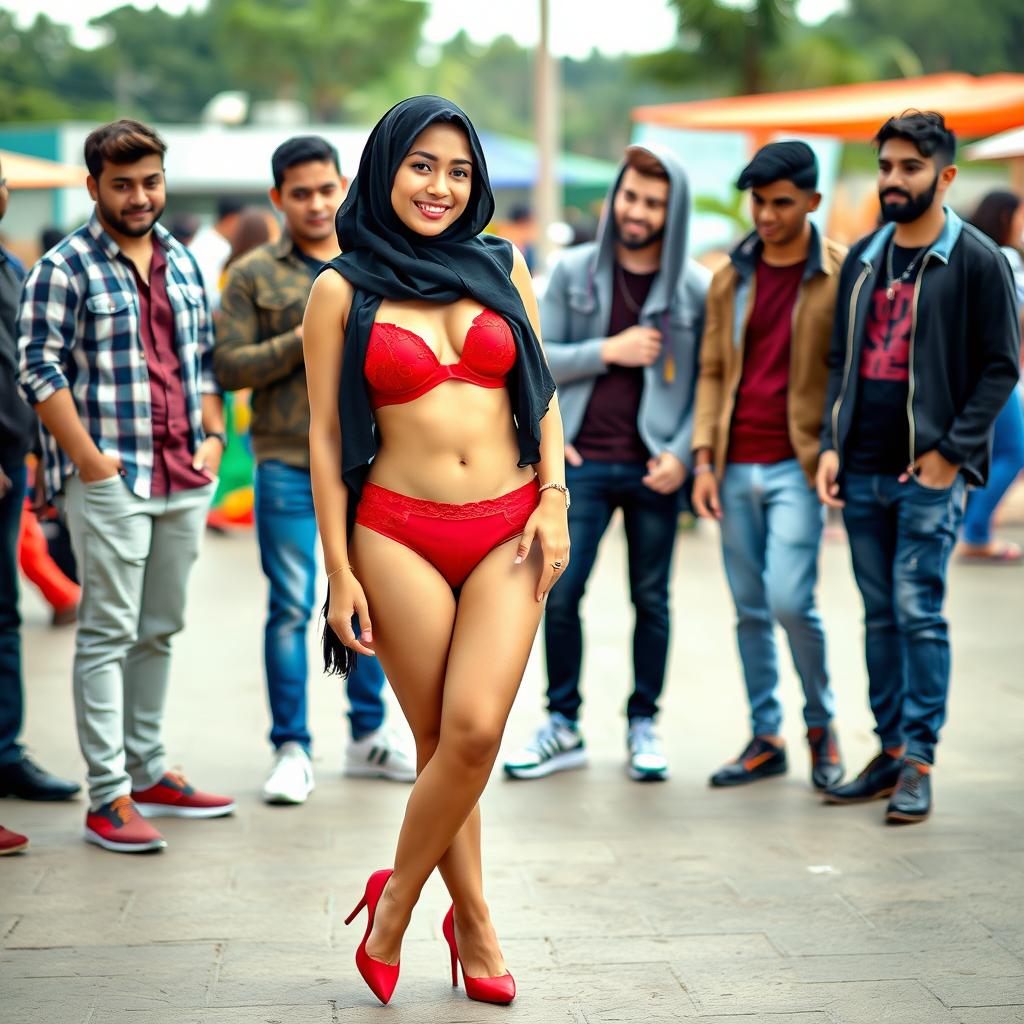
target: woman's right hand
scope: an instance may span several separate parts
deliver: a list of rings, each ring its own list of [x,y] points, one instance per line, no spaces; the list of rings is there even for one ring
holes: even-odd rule
[[[373,657],[376,653],[367,645],[373,643],[372,629],[368,607],[363,588],[350,569],[346,567],[330,577],[327,622],[343,645],[358,653]],[[356,637],[353,627],[353,616],[358,616],[361,632]]]

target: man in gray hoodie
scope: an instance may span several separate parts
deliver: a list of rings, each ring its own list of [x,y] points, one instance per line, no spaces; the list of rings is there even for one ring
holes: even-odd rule
[[[505,771],[514,778],[535,778],[586,764],[585,744],[577,726],[583,646],[579,607],[602,537],[616,508],[622,510],[628,549],[630,595],[636,614],[633,648],[634,688],[627,704],[629,775],[636,780],[665,779],[669,767],[653,728],[666,667],[670,625],[668,588],[680,495],[691,455],[695,381],[709,272],[687,258],[689,191],[685,173],[673,153],[631,145],[608,199],[597,241],[570,249],[555,266],[541,304],[542,331],[549,364],[557,385],[566,438],[567,482],[571,492],[569,523],[573,559],[547,602],[545,629],[549,719],[527,746],[505,762]]]

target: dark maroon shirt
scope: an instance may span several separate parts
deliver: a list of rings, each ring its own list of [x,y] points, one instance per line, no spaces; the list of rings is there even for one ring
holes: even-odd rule
[[[728,462],[772,464],[796,457],[789,435],[787,409],[793,312],[806,265],[805,261],[785,267],[773,267],[759,259],[756,269],[754,302],[746,329],[743,368],[732,416]]]
[[[140,332],[150,383],[154,457],[151,496],[161,497],[177,491],[199,487],[210,483],[211,477],[192,468],[191,429],[176,347],[174,312],[167,294],[166,282],[167,262],[163,247],[154,239],[148,284],[131,263],[138,291]]]
[[[650,456],[637,428],[639,408],[643,390],[644,368],[610,365],[605,373],[597,378],[574,445],[583,458],[606,462],[646,463]],[[638,313],[647,297],[656,274],[633,274],[616,266],[613,272],[612,299],[607,336],[613,336],[638,323]],[[629,296],[623,294],[624,287]]]

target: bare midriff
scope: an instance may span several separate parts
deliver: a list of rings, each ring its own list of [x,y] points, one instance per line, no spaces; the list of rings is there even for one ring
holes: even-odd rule
[[[371,482],[404,495],[431,501],[460,504],[499,497],[527,484],[534,476],[533,467],[518,467],[519,450],[509,393],[506,388],[485,388],[460,380],[447,380],[410,402],[380,407],[375,412],[379,447],[368,477]],[[465,336],[480,306],[470,300],[442,307],[424,303],[387,303],[377,312],[377,321],[397,324],[421,336],[444,365],[459,360]]]

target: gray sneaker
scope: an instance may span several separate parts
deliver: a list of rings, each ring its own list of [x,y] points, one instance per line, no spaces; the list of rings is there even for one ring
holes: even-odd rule
[[[504,770],[510,777],[518,779],[531,779],[544,777],[553,773],[586,766],[587,760],[584,740],[578,731],[561,715],[553,714],[545,725],[540,728],[529,743],[504,762]]]
[[[627,740],[629,753],[628,773],[631,779],[638,781],[661,781],[668,778],[668,763],[663,751],[660,739],[655,735],[653,718],[635,718],[630,721]]]

